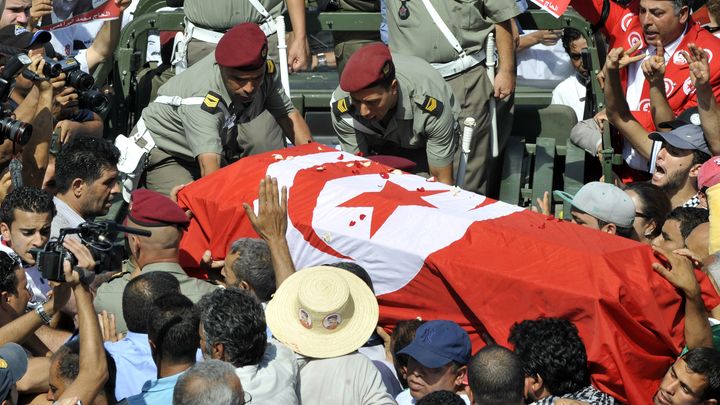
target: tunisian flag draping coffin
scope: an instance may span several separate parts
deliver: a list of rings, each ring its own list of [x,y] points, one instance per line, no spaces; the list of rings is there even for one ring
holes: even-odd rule
[[[205,249],[211,249],[214,257],[223,257],[229,244],[238,237],[257,237],[243,211],[242,202],[257,202],[258,182],[267,174],[278,178],[279,183],[288,187],[289,226],[287,237],[296,268],[355,259],[371,273],[380,304],[380,324],[391,326],[398,320],[415,318],[455,320],[470,332],[476,350],[483,345],[484,332],[503,345],[514,322],[544,316],[568,317],[576,324],[587,347],[594,383],[624,402],[641,405],[649,403],[664,372],[678,354],[683,332],[681,301],[675,289],[651,270],[652,252],[643,245],[547,217],[415,176],[390,172],[382,165],[316,144],[311,144],[243,159],[183,189],[179,203],[193,211],[195,217],[182,243],[185,265],[196,266]]]

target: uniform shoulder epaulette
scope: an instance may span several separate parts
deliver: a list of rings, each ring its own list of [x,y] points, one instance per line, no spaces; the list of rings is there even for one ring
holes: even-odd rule
[[[268,59],[266,62],[266,67],[267,65],[266,73],[270,75],[271,75],[275,74],[276,68],[275,63],[271,60]]]
[[[202,110],[213,114],[219,112],[219,104],[224,102],[221,95],[210,90],[205,97],[201,105]]]
[[[436,117],[441,115],[444,108],[444,104],[436,98],[428,96],[425,96],[425,99],[421,102],[416,102],[417,105],[425,112]]]
[[[131,273],[128,271],[120,271],[109,277],[108,282],[114,280],[122,278],[125,275]]]
[[[343,98],[336,101],[332,103],[332,107],[333,113],[337,116],[344,114],[349,112],[351,106],[350,102],[351,100],[349,95]]]

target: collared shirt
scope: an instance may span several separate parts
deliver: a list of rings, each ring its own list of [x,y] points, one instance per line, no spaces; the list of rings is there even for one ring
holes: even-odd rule
[[[141,393],[137,395],[127,398],[128,405],[172,405],[173,392],[178,379],[185,371],[182,372],[168,377],[148,381],[143,385]]]
[[[563,81],[553,90],[551,104],[555,104],[566,105],[572,107],[576,114],[578,122],[582,121],[584,117],[585,104],[587,92],[586,82],[586,78],[576,73]]]
[[[53,219],[51,227],[51,238],[59,238],[60,230],[64,228],[74,228],[87,221],[65,202],[56,196],[53,199],[57,212],[57,213]],[[69,237],[75,237],[73,234]]]
[[[117,342],[105,342],[104,346],[113,358],[117,367],[115,395],[118,400],[139,394],[144,383],[157,378],[157,368],[153,360],[150,346],[148,340],[148,335],[128,331],[124,339]]]
[[[299,373],[293,352],[281,344],[273,342],[268,342],[265,352],[259,364],[240,367],[236,369],[236,373],[240,379],[244,391],[252,396],[254,402],[270,405],[274,404],[281,405],[291,405],[298,404],[298,399],[296,389]]]

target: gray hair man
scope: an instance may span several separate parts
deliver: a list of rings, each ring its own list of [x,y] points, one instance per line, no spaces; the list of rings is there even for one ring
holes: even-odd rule
[[[239,377],[235,373],[235,369],[231,364],[218,360],[208,360],[197,363],[178,379],[173,394],[173,405],[201,405],[205,404],[226,405],[242,405],[246,403],[245,396]]]
[[[242,238],[233,242],[228,253],[221,273],[224,278],[227,287],[235,287],[249,291],[261,302],[269,301],[276,288],[275,274],[273,268],[271,252],[267,242],[260,239]]]

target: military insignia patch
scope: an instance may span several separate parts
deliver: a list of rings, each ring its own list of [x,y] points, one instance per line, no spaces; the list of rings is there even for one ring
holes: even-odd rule
[[[266,70],[267,74],[274,74],[276,69],[274,62],[271,60],[267,60],[266,63],[267,68]]]
[[[406,20],[410,17],[410,12],[406,4],[408,0],[403,0],[405,1],[401,1],[401,5],[399,9],[398,10],[398,17],[402,20]]]
[[[348,112],[350,108],[350,97],[348,96],[333,103],[332,108],[336,116],[343,114]]]
[[[268,49],[267,51],[267,46],[264,46],[262,50],[261,51],[261,56],[262,58],[266,58],[267,57]]]
[[[389,74],[390,70],[390,62],[386,62],[383,67],[382,70],[383,76],[387,76]]]
[[[424,111],[430,114],[430,115],[437,116],[441,115],[444,107],[443,103],[435,98],[428,96],[427,95],[422,103],[417,103],[422,109]]]
[[[216,113],[218,110],[218,106],[222,99],[220,95],[214,92],[210,91],[205,97],[201,105],[201,109],[207,112],[212,113]]]

